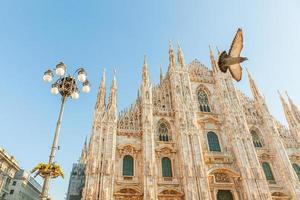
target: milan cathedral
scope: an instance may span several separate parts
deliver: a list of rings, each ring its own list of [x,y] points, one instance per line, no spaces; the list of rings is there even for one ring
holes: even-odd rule
[[[210,49],[211,71],[196,59],[189,64],[185,63],[182,49],[178,45],[177,56],[170,43],[169,50],[169,63],[166,75],[161,72],[159,84],[152,86],[149,75],[146,56],[144,62],[142,72],[142,79],[137,97],[133,104],[122,112],[118,112],[117,101],[117,84],[115,74],[110,89],[108,101],[106,103],[106,94],[105,71],[103,74],[95,107],[93,125],[90,139],[83,151],[81,160],[86,164],[85,173],[85,184],[81,200],[215,200],[275,200],[300,199],[300,111],[289,96],[279,95],[288,124],[288,128],[279,123],[271,114],[254,80],[248,71],[249,86],[252,92],[253,98],[248,97],[235,88],[234,82],[229,73],[224,74],[219,71],[214,54]]]

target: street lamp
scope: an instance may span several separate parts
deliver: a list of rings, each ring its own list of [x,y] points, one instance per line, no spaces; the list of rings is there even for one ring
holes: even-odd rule
[[[77,85],[78,81],[82,84],[82,91],[87,94],[90,90],[90,84],[87,79],[87,75],[86,71],[82,68],[77,69],[73,75],[66,75],[67,69],[66,65],[62,61],[56,65],[55,69],[51,69],[47,70],[44,74],[43,79],[46,83],[51,83],[54,76],[54,71],[58,78],[51,86],[50,92],[54,95],[61,94],[61,105],[58,119],[51,150],[48,164],[42,163],[37,166],[33,171],[37,171],[37,175],[41,175],[44,180],[41,197],[41,200],[47,200],[48,198],[49,182],[51,178],[55,178],[60,175],[60,176],[64,176],[60,168],[54,161],[55,156],[58,146],[58,141],[61,125],[62,117],[64,109],[65,102],[69,97],[75,100],[79,98],[79,90]],[[77,81],[74,77],[77,72]]]

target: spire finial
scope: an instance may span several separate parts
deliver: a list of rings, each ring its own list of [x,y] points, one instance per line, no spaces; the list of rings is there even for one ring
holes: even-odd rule
[[[83,148],[81,154],[79,161],[79,162],[84,163],[86,163],[87,153],[88,153],[87,142],[87,137],[89,136],[86,136]]]
[[[103,69],[101,82],[101,86],[105,87],[105,81],[106,75],[105,77],[106,73],[106,68],[104,67]]]
[[[279,96],[283,101],[284,99],[279,90],[277,88],[277,92]]]
[[[285,93],[289,100],[291,100],[290,96],[289,96],[287,91],[285,91]]]
[[[291,110],[291,112],[295,119],[300,125],[300,111],[297,105],[296,105],[288,94],[287,91],[285,91],[286,95],[288,98],[289,105]]]
[[[148,85],[149,83],[149,75],[148,68],[147,57],[145,53],[144,57],[144,61],[142,73],[142,78],[143,84]]]
[[[246,71],[248,76],[248,80],[249,79],[253,80],[251,75],[247,67],[246,66]],[[279,91],[278,90],[278,92],[279,92]]]
[[[294,128],[296,126],[297,122],[296,119],[297,121],[297,115],[298,114],[294,115],[295,111],[294,113],[287,103],[284,98],[278,90],[277,91],[278,93],[281,101],[285,116],[290,128]]]
[[[264,99],[261,95],[255,83],[255,82],[247,68],[246,69],[248,75],[248,79],[250,86],[251,92],[252,90],[253,97],[257,100],[264,100]]]
[[[112,87],[113,89],[117,89],[116,86],[117,88],[116,83],[116,69],[114,68],[113,72],[113,76]]]
[[[106,93],[105,95],[106,91],[105,92],[106,88],[105,83],[106,80],[105,75],[105,71],[106,71],[104,67],[103,70],[101,81],[98,92],[97,100],[96,104],[96,108],[99,112],[99,109],[101,109],[105,107],[105,99]]]
[[[169,71],[173,71],[175,67],[175,57],[173,48],[172,43],[173,42],[169,41]]]
[[[209,45],[209,49],[210,55],[213,55],[213,53],[211,49],[211,45]]]
[[[111,86],[110,91],[109,101],[108,106],[109,110],[111,108],[116,108],[116,102],[117,104],[116,99],[117,86],[116,81],[116,71],[114,68],[113,73],[113,77]]]
[[[216,46],[217,51],[218,55],[219,57],[221,53],[218,47]]]
[[[216,63],[214,55],[211,49],[211,47],[209,44],[209,52],[211,63],[214,73],[217,73],[219,71],[218,68],[217,63]]]
[[[160,82],[162,82],[163,78],[163,73],[162,64],[160,64]]]
[[[179,43],[180,42],[177,42],[178,50],[177,54],[178,53],[177,57],[178,55],[178,62],[183,69],[184,65],[184,57],[183,52]]]

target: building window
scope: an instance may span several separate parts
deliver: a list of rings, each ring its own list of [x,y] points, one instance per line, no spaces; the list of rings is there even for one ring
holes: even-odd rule
[[[300,180],[300,167],[295,163],[292,164],[292,165],[297,175],[299,180]]]
[[[208,132],[207,136],[209,148],[210,151],[216,151],[221,152],[221,150],[217,134],[216,134],[213,132]]]
[[[17,182],[15,181],[13,181],[12,185],[15,186]]]
[[[123,162],[123,176],[133,176],[134,174],[134,160],[132,156],[128,155],[126,155],[125,157],[124,155]]]
[[[168,157],[164,157],[163,159],[162,157],[162,176],[165,177],[172,177],[172,166],[171,161]]]
[[[158,128],[159,136],[159,141],[169,141],[170,138],[169,138],[167,125],[164,123],[160,123]]]
[[[254,146],[257,147],[262,147],[263,146],[258,134],[254,131],[252,129],[251,134]]]
[[[13,194],[14,192],[14,190],[10,190],[10,194]]]
[[[268,181],[275,181],[275,178],[274,177],[270,166],[269,163],[265,162],[263,162],[262,165],[265,176]]]
[[[7,178],[5,184],[4,188],[8,190],[9,186],[11,182],[11,179],[9,178]]]
[[[233,200],[233,196],[230,190],[218,190],[217,195],[217,200]]]
[[[199,106],[199,110],[202,112],[211,112],[211,110],[209,104],[207,93],[203,90],[199,90],[197,94]]]

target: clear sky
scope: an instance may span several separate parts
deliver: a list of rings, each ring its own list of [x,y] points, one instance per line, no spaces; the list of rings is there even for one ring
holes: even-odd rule
[[[166,71],[168,60],[168,41],[180,42],[184,52],[186,63],[196,58],[209,67],[208,45],[217,46],[222,50],[228,49],[238,26],[244,29],[244,48],[243,54],[250,59],[243,65],[249,69],[265,97],[271,111],[281,122],[286,124],[280,102],[276,90],[287,91],[296,103],[300,105],[299,55],[300,39],[300,0],[275,0],[219,1],[215,0],[203,1],[158,0],[144,1],[131,0],[107,1],[78,0],[24,1],[7,0],[0,3],[0,67],[1,71],[0,88],[1,93],[0,116],[1,126],[0,145],[16,158],[24,169],[31,170],[38,162],[47,161],[58,114],[60,100],[58,96],[52,96],[49,91],[50,85],[43,83],[42,76],[45,70],[61,61],[66,63],[70,71],[74,71],[79,66],[85,67],[93,89],[88,95],[82,94],[77,101],[68,100],[62,125],[60,141],[61,150],[57,154],[56,161],[61,165],[66,174],[65,180],[59,178],[51,183],[51,195],[56,200],[63,200],[67,190],[70,171],[73,163],[78,159],[86,136],[90,134],[93,112],[102,69],[107,67],[107,77],[109,86],[113,69],[116,68],[117,72],[119,110],[130,104],[135,98],[141,79],[141,70],[144,54],[147,54],[152,82],[157,84],[159,77],[159,67],[161,63]],[[244,79],[236,86],[247,94],[251,95],[245,74]]]

